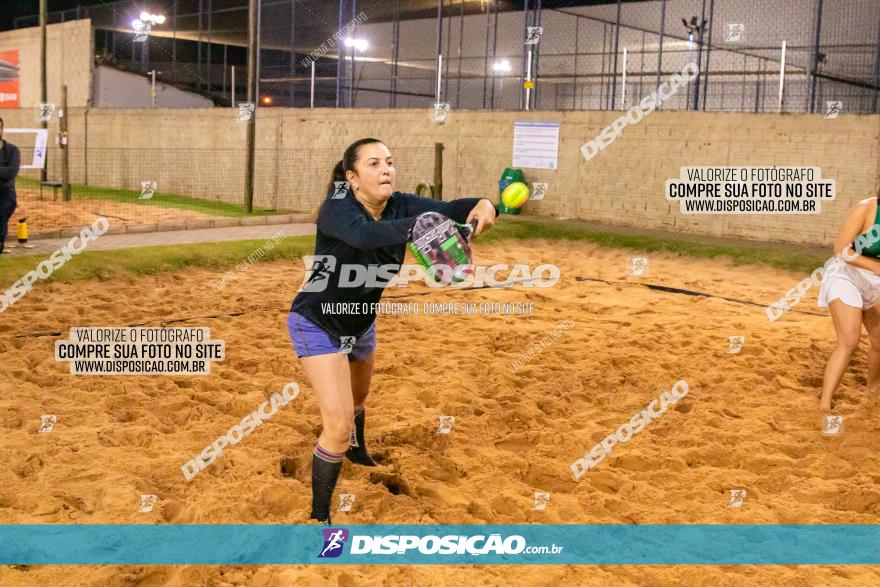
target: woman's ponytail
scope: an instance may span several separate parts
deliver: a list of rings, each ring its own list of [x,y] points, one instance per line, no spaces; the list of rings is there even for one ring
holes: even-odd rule
[[[335,182],[342,181],[346,181],[344,167],[341,159],[334,167],[331,173],[331,177],[326,190],[328,196],[331,191],[335,190]]]
[[[330,180],[325,190],[325,199],[331,195],[335,190],[335,182],[341,181],[345,181],[345,173],[342,159],[334,167],[331,173]],[[307,220],[310,223],[316,223],[321,205],[319,203],[311,212]]]

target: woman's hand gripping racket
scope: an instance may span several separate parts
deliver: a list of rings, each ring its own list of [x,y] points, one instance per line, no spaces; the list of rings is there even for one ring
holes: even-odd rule
[[[460,224],[437,212],[426,212],[418,216],[411,230],[411,238],[408,245],[416,260],[435,281],[446,284],[463,281],[472,273],[470,241],[477,227],[476,218],[469,224]]]

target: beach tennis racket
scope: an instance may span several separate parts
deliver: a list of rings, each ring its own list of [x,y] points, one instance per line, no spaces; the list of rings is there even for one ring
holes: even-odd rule
[[[411,238],[408,244],[410,250],[417,261],[435,281],[448,283],[464,281],[472,272],[470,241],[477,227],[477,219],[468,224],[460,224],[437,212],[426,212],[418,216],[411,230]]]

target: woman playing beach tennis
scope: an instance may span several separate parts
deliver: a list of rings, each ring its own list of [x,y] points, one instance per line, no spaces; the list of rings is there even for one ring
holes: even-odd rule
[[[869,389],[880,382],[880,303],[880,248],[880,188],[876,197],[863,200],[848,212],[834,246],[834,253],[844,259],[838,270],[828,272],[819,292],[819,306],[828,308],[831,314],[838,340],[837,344],[826,365],[821,396],[820,408],[827,411],[831,409],[832,397],[844,372],[848,366],[853,352],[860,342],[862,324],[864,324],[870,339],[870,347],[867,360],[867,384]]]
[[[314,266],[308,282],[294,300],[288,318],[288,330],[297,356],[301,359],[306,376],[315,392],[322,419],[322,431],[314,448],[312,462],[312,518],[329,524],[331,500],[344,456],[352,462],[367,466],[376,466],[365,447],[364,426],[365,418],[364,403],[369,391],[376,343],[374,310],[390,277],[382,283],[371,282],[355,287],[340,286],[340,275],[345,267],[395,266],[395,275],[404,259],[405,248],[417,216],[432,210],[461,223],[477,222],[475,236],[490,228],[498,212],[490,200],[473,198],[442,202],[394,191],[396,172],[389,149],[378,139],[366,138],[351,144],[334,170],[329,192],[318,213]],[[326,312],[327,304],[356,310],[339,314]]]

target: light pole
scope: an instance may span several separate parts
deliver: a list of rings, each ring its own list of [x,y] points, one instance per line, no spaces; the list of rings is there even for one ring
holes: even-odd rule
[[[700,21],[697,16],[692,16],[690,22],[682,17],[682,22],[688,33],[688,55],[687,59],[688,63],[692,63],[692,53],[695,37],[699,37],[700,51],[698,54],[698,61],[701,60],[701,55],[702,35],[707,21],[704,19]],[[688,82],[688,96],[686,102],[686,109],[690,109],[690,82]],[[698,72],[699,77],[700,64],[697,62]],[[697,85],[697,93],[699,86]]]
[[[141,52],[141,71],[144,72],[148,71],[149,63],[149,33],[153,27],[165,23],[165,15],[156,15],[146,12],[142,12],[139,18],[132,21],[132,27],[136,35],[135,41],[141,40],[143,44]]]
[[[344,45],[350,49],[349,56],[351,63],[350,67],[349,96],[349,107],[354,107],[354,102],[355,98],[354,93],[354,82],[355,76],[354,72],[355,66],[355,51],[364,52],[369,48],[369,44],[367,40],[360,38],[345,37],[344,41]]]

